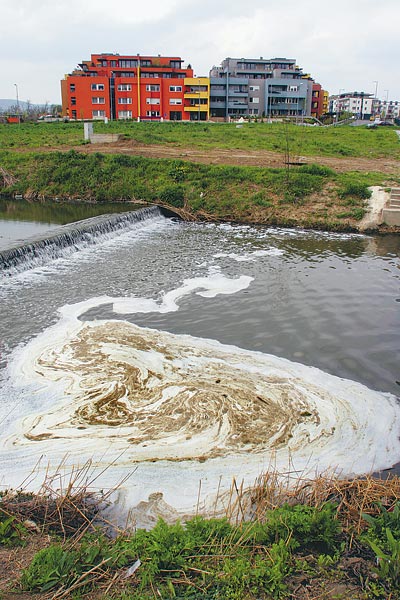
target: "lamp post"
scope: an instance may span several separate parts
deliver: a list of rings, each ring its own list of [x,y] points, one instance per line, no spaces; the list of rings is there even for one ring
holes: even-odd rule
[[[384,90],[385,94],[386,92],[385,107],[385,120],[388,116],[389,103],[388,102],[389,90]]]
[[[337,100],[336,111],[336,123],[338,123],[340,111],[340,98],[341,92],[345,91],[344,90],[344,88],[340,88],[339,91]]]
[[[378,105],[377,99],[378,83],[380,83],[376,80],[374,80],[373,83],[375,83],[375,89],[374,100],[373,113],[373,117],[375,118],[377,110],[377,103]]]
[[[16,89],[16,96],[17,106],[18,120],[19,125],[20,123],[20,112],[19,99],[18,90],[18,86],[15,82],[14,85]]]

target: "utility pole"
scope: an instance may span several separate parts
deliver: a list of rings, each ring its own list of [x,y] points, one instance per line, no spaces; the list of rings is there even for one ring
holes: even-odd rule
[[[374,103],[373,114],[374,118],[376,116],[377,104],[377,97],[378,85],[378,81],[374,80],[373,83],[375,83],[375,88]]]
[[[15,83],[14,85],[16,89],[16,96],[17,106],[18,120],[19,125],[21,121],[20,109],[19,102],[18,88],[18,85]]]

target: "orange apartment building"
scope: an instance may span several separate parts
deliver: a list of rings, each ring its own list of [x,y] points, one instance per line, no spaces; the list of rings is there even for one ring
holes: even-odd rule
[[[312,86],[312,91],[311,112],[311,116],[318,118],[327,111],[326,100],[327,95],[320,84],[314,82]]]
[[[127,119],[150,120],[174,120],[178,121],[207,120],[209,113],[209,79],[193,77],[193,70],[190,65],[183,67],[183,60],[179,57],[146,56],[136,55],[132,56],[107,53],[91,55],[90,61],[84,61],[61,81],[62,103],[62,114],[71,119],[101,119],[118,120]]]

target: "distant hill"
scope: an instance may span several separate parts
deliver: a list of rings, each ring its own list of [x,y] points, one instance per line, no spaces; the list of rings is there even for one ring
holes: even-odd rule
[[[12,107],[15,107],[17,104],[15,97],[14,99],[0,99],[0,110],[7,110]],[[27,103],[23,101],[19,101],[19,105],[22,110],[26,108],[27,104]]]
[[[12,107],[16,107],[17,103],[16,98],[12,99],[0,99],[0,111],[6,111],[10,109]],[[28,106],[28,102],[19,100],[19,104],[21,111],[25,110]],[[32,106],[36,108],[43,108],[46,106],[42,104],[38,105],[31,103],[31,107]],[[47,106],[52,106],[53,104],[48,102]]]

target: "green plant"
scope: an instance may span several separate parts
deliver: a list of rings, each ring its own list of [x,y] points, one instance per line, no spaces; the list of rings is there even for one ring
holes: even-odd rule
[[[265,543],[284,539],[291,549],[308,549],[313,548],[326,553],[333,553],[339,546],[338,535],[340,531],[340,525],[336,515],[336,507],[332,503],[327,503],[319,508],[299,504],[294,506],[285,505],[267,513],[265,517]]]
[[[184,191],[182,187],[178,186],[168,186],[163,188],[159,194],[159,198],[163,203],[171,205],[178,208],[182,208],[184,205]]]
[[[14,516],[7,515],[4,511],[0,510],[0,545],[8,546],[22,544],[24,543],[23,536],[27,532],[24,526],[20,523],[17,520]]]
[[[173,181],[177,183],[181,182],[185,179],[186,169],[186,168],[185,164],[178,162],[174,162],[176,163],[173,163],[170,170],[169,171],[169,175]]]
[[[348,196],[355,197],[363,199],[367,199],[371,197],[372,192],[368,188],[368,186],[363,183],[353,182],[348,182],[343,186],[341,190],[339,190],[338,195],[342,199]]]
[[[301,172],[306,173],[313,175],[317,175],[326,177],[327,176],[334,176],[336,172],[332,169],[328,167],[321,165],[313,163],[310,164],[304,165],[303,165],[297,169]]]
[[[385,543],[387,538],[386,531],[389,528],[395,538],[400,538],[400,501],[396,502],[389,510],[381,503],[376,503],[379,510],[378,514],[374,516],[367,514],[363,514],[364,519],[368,525],[368,531],[367,533],[368,537],[378,543]]]
[[[63,585],[67,586],[71,584],[74,578],[76,565],[78,556],[76,552],[64,550],[60,544],[55,544],[41,550],[36,554],[28,568],[23,571],[21,579],[21,584],[24,590],[45,592],[57,586]]]
[[[377,561],[378,565],[376,571],[380,579],[388,582],[397,588],[400,584],[400,539],[395,539],[389,528],[385,528],[386,538],[386,542],[385,547],[389,549],[386,551],[375,542],[367,536],[366,539],[370,546],[377,556]]]

